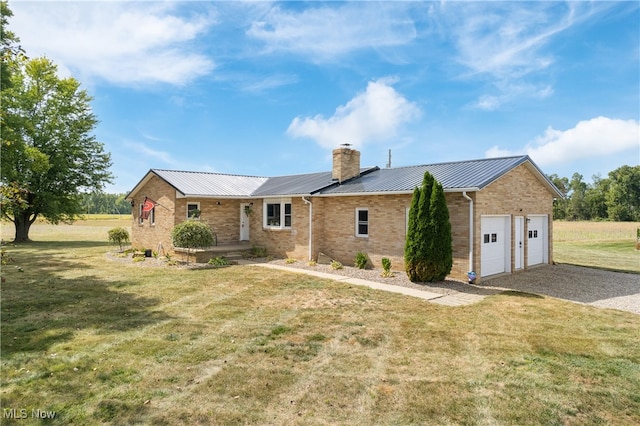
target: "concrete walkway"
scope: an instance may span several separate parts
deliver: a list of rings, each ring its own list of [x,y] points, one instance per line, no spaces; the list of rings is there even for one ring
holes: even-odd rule
[[[239,262],[239,264],[249,265],[281,270],[295,273],[311,275],[317,277],[346,283],[356,285],[365,286],[373,289],[397,293],[423,299],[436,304],[448,306],[462,306],[472,304],[481,301],[486,296],[482,295],[459,293],[445,295],[427,291],[387,284],[339,275],[303,269],[265,263]]]

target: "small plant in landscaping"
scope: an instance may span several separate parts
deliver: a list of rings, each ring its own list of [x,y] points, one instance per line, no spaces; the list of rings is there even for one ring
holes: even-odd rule
[[[311,261],[308,261],[308,266],[315,267],[317,264],[317,262],[313,260],[309,260]]]
[[[133,262],[141,262],[145,261],[145,259],[144,254],[141,256],[134,256],[133,258]]]
[[[358,252],[356,255],[355,260],[355,266],[360,269],[366,269],[366,268],[368,262],[368,258],[367,254],[362,252]]]
[[[249,252],[251,257],[258,258],[262,258],[267,257],[267,251],[265,247],[252,246],[250,251]]]
[[[108,231],[108,241],[115,244],[118,244],[121,252],[123,251],[125,244],[129,243],[129,234],[127,230],[121,227],[117,227],[112,229]]]
[[[223,256],[218,256],[220,257],[211,258],[208,262],[208,264],[218,267],[228,266],[230,264],[228,260]]]
[[[287,258],[285,261],[286,264],[291,264],[296,263],[296,259],[291,258]]]
[[[383,269],[382,277],[388,278],[393,276],[393,272],[391,270],[391,262],[389,258],[382,258],[381,261]]]
[[[332,259],[331,266],[333,270],[338,270],[343,269],[343,264],[338,261]]]

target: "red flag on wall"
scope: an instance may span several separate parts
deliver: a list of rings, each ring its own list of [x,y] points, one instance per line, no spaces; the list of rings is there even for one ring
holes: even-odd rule
[[[156,203],[152,200],[146,197],[144,203],[142,207],[141,218],[144,219],[148,219],[151,212],[153,210],[156,205]]]

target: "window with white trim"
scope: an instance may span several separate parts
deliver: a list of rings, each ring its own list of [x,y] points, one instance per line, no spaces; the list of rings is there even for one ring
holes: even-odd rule
[[[367,208],[356,208],[355,216],[356,224],[356,237],[369,237],[369,217]]]
[[[291,199],[272,199],[270,200],[264,200],[263,205],[263,210],[264,214],[263,219],[263,225],[265,228],[276,229],[287,229],[292,227],[292,208]]]
[[[200,203],[198,202],[194,202],[190,203],[187,203],[187,218],[190,219],[199,219],[200,217],[201,212],[200,207]]]

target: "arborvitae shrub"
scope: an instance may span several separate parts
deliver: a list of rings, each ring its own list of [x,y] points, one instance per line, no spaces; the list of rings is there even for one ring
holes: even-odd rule
[[[449,219],[449,214],[442,186],[433,177],[430,173],[426,172],[421,186],[414,190],[409,216],[408,232],[405,247],[405,269],[409,278],[413,282],[426,282],[441,281],[450,273],[452,265],[452,250],[451,227]]]

